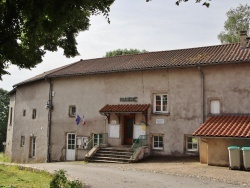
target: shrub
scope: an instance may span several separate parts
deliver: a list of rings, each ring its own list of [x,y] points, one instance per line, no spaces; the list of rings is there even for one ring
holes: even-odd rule
[[[81,182],[77,180],[71,181],[67,179],[66,175],[66,171],[62,170],[58,170],[60,171],[55,171],[55,173],[54,173],[52,181],[50,183],[50,188],[81,188],[83,187],[82,182]]]

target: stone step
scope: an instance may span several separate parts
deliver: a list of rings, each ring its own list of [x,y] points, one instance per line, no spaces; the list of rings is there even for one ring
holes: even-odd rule
[[[88,161],[93,162],[101,162],[118,163],[127,163],[131,162],[131,157],[133,154],[133,150],[131,150],[131,147],[100,147],[96,152],[94,155],[89,158],[88,157]]]
[[[133,155],[125,155],[113,154],[109,153],[111,154],[96,153],[95,156],[100,156],[113,157],[122,157],[129,158]]]
[[[130,162],[117,161],[105,160],[103,160],[95,159],[95,160],[90,159],[89,161],[92,162],[102,162],[109,163],[113,163],[126,164]]]
[[[111,149],[101,148],[98,150],[108,152],[112,151],[121,152],[133,152],[133,150],[129,149]]]
[[[132,152],[126,152],[112,151],[107,151],[99,150],[95,153],[109,154],[116,154],[120,155],[118,154],[123,155],[123,154],[126,155],[130,155],[134,153]]]
[[[119,161],[130,161],[130,158],[124,158],[110,157],[95,156],[93,156],[92,159],[100,159],[98,160],[102,159],[104,160]]]

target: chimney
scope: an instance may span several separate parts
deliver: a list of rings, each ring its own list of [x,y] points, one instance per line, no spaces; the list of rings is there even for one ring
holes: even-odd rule
[[[248,37],[247,36],[247,31],[240,31],[240,40],[241,48],[247,48]]]

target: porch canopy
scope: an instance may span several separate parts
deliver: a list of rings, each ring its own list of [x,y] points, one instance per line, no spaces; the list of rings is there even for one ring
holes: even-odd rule
[[[229,137],[238,138],[246,138],[250,139],[250,115],[248,114],[239,115],[237,114],[229,115],[220,115],[212,116],[193,133],[193,136],[204,137],[226,137],[231,138]]]
[[[99,112],[104,115],[108,117],[109,118],[111,113],[113,113],[117,115],[120,122],[120,114],[125,113],[131,113],[133,114],[138,113],[142,113],[144,116],[146,121],[146,125],[147,125],[148,117],[148,109],[150,106],[150,104],[123,104],[111,105],[107,104],[102,108],[101,109]]]

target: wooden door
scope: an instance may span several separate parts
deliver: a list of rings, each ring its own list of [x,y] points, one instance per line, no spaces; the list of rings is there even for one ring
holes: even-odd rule
[[[134,117],[132,116],[124,116],[124,144],[127,145],[132,145],[133,143],[133,133]]]

